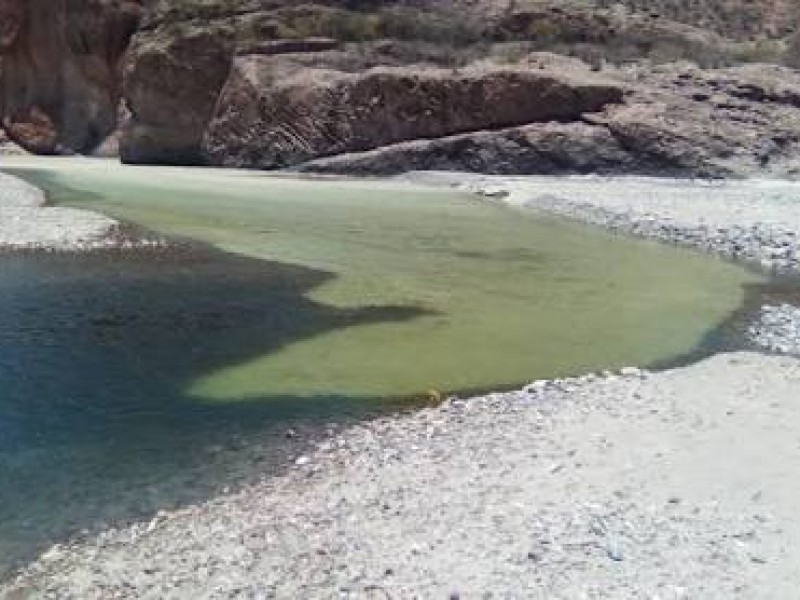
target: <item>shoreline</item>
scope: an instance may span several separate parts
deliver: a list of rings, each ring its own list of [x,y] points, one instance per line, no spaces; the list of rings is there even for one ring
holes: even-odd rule
[[[775,276],[800,278],[800,182],[768,179],[732,180],[696,180],[634,176],[577,176],[559,177],[537,176],[503,176],[441,172],[413,172],[401,177],[418,183],[454,187],[519,210],[534,210],[591,225],[619,234],[692,249],[738,263]],[[748,326],[748,339],[756,346],[766,351],[782,354],[800,355],[800,307],[783,302],[777,305],[763,305],[757,320]]]
[[[245,490],[89,539],[54,547],[0,589],[0,598],[281,597],[445,597],[572,598],[583,594],[599,598],[659,597],[664,598],[787,598],[800,584],[800,528],[792,518],[797,483],[795,431],[800,427],[800,405],[793,401],[800,386],[800,359],[735,352],[717,355],[687,367],[651,374],[635,369],[568,379],[535,382],[520,391],[449,400],[438,407],[368,422],[320,443],[316,451],[297,457],[291,472]],[[692,246],[778,270],[796,272],[800,263],[800,201],[780,207],[742,200],[732,218],[726,217],[731,200],[723,196],[695,205],[638,195],[612,200],[596,190],[606,178],[559,178],[557,195],[540,179],[431,174],[424,181],[461,187],[518,207],[544,210],[628,234]],[[753,325],[752,339],[773,351],[800,355],[800,319],[795,308],[763,307],[762,326]],[[738,182],[684,185],[708,190],[742,186]]]
[[[413,181],[434,185],[454,187],[518,209],[531,209],[598,226],[614,232],[664,243],[688,247],[781,273],[797,273],[800,269],[800,181],[755,179],[743,180],[700,180],[630,176],[574,176],[560,177],[538,176],[517,177],[438,172],[420,172],[402,176]],[[614,193],[604,194],[603,189],[615,186]],[[793,194],[795,201],[789,202],[782,195]],[[627,188],[620,194],[619,186]]]
[[[790,598],[800,580],[796,562],[800,530],[793,513],[797,490],[796,466],[779,455],[796,452],[795,426],[800,422],[800,408],[795,399],[800,383],[800,359],[737,353],[719,355],[691,366],[656,374],[626,368],[622,373],[535,382],[520,391],[446,402],[440,406],[355,426],[296,459],[289,473],[237,493],[171,513],[161,512],[148,522],[108,531],[90,540],[52,548],[0,593],[1,598],[114,598],[345,597],[446,597],[573,598],[582,595],[600,598]]]
[[[14,251],[35,250],[76,252],[115,247],[122,243],[119,239],[119,223],[113,219],[96,213],[72,208],[48,206],[45,194],[39,189],[5,173],[0,173],[0,251]]]

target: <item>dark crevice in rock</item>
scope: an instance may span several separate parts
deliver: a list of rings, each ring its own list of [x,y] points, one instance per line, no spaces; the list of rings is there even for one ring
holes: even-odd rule
[[[0,86],[0,109],[3,125],[9,137],[28,150],[44,154],[90,152],[114,131],[121,94],[120,60],[137,25],[140,8],[139,1],[86,0],[79,2],[64,0],[0,0],[0,23],[2,27]]]

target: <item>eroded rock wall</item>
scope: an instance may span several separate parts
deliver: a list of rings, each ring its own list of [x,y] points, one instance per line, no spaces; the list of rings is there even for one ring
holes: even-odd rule
[[[775,65],[752,65],[706,71],[689,64],[677,64],[645,69],[634,67],[608,71],[603,75],[625,87],[625,99],[571,123],[533,123],[519,127],[396,144],[361,153],[353,153],[312,161],[301,166],[302,170],[331,173],[394,175],[409,170],[457,170],[504,174],[555,174],[588,173],[716,178],[757,177],[800,178],[800,72]]]
[[[31,151],[47,154],[91,151],[115,130],[121,93],[120,60],[137,25],[141,8],[139,0],[0,0],[0,113],[3,125],[10,138]]]
[[[726,66],[757,49],[719,35],[733,26],[729,18],[706,27],[705,12],[671,11],[684,22],[663,17],[673,0],[644,0],[623,5],[594,0],[420,0],[416,1],[326,0],[298,3],[285,0],[192,0],[186,1],[152,0],[132,47],[125,80],[130,117],[123,130],[120,153],[126,162],[224,165],[257,168],[291,166],[320,157],[377,149],[391,145],[552,121],[581,123],[585,115],[621,98],[584,106],[550,96],[558,70],[542,73],[525,58],[532,52],[551,50],[578,55],[599,71],[612,63],[644,58],[656,63],[692,58],[706,67]],[[528,132],[498,147],[534,148],[531,144],[563,139]],[[465,76],[475,63],[492,64],[495,75]],[[607,140],[595,133],[581,138],[575,147],[585,147],[587,140]],[[529,74],[510,77],[499,72],[528,69]],[[575,83],[559,82],[560,93]],[[426,145],[426,152],[451,146]],[[581,76],[590,79],[588,69]]]
[[[233,71],[221,95],[205,138],[204,151],[213,163],[227,166],[271,168],[295,165],[318,157],[371,149],[408,140],[442,137],[465,132],[547,121],[576,121],[583,113],[596,111],[623,98],[623,88],[598,78],[573,79],[553,71],[484,67],[455,72],[438,69],[379,68],[356,74],[309,69],[292,76],[275,78],[274,64],[268,59],[249,57],[236,60]]]
[[[758,174],[799,177],[800,116],[792,95],[800,77],[796,71],[774,67],[728,68],[735,62],[778,60],[800,65],[795,3],[779,0],[686,2],[682,0],[419,0],[319,0],[301,3],[284,0],[35,0],[0,0],[1,110],[10,137],[35,152],[119,152],[124,161],[133,163],[226,165],[253,168],[296,167],[311,161],[310,169],[381,173],[428,167],[527,173],[604,172],[722,176]],[[744,21],[733,8],[746,4]],[[138,21],[138,31],[126,51],[126,44]],[[681,62],[691,58],[702,70]],[[638,66],[618,66],[643,59]]]

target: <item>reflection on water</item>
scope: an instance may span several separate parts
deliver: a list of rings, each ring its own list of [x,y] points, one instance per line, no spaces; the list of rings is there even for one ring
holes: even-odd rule
[[[696,349],[744,302],[746,287],[762,280],[741,268],[689,252],[618,238],[597,230],[482,203],[460,193],[373,182],[310,182],[192,169],[127,169],[108,163],[27,159],[16,172],[46,187],[52,200],[108,213],[165,234],[194,237],[249,258],[188,246],[182,251],[84,256],[0,256],[0,569],[67,534],[121,519],[143,517],[165,507],[210,496],[223,487],[273,473],[287,453],[301,452],[303,441],[285,435],[290,426],[305,440],[335,423],[394,408],[430,389],[449,391],[488,388],[588,370],[667,362]]]

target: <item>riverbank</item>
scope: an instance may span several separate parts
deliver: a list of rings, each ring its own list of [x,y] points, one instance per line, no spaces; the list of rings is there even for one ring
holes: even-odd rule
[[[621,233],[694,248],[776,271],[795,272],[800,266],[800,183],[780,180],[716,181],[666,179],[639,177],[571,177],[567,178],[467,176],[460,174],[435,173],[419,176],[430,183],[447,183],[501,201],[513,207],[538,210],[597,225]]]
[[[429,173],[411,176],[435,184],[449,184],[520,209],[537,210],[596,225],[619,233],[697,249],[775,273],[795,277],[800,267],[800,183],[780,180],[716,181],[675,180],[639,177],[577,177],[556,179],[545,177],[501,177],[444,173]],[[763,306],[757,322],[750,326],[749,337],[759,347],[778,353],[800,355],[800,309],[790,304]]]
[[[235,495],[169,514],[71,546],[53,548],[6,590],[6,598],[326,598],[334,596],[348,598],[793,598],[799,583],[800,526],[795,517],[797,493],[800,360],[729,353],[686,368],[658,374],[627,370],[624,374],[535,383],[523,391],[449,402],[407,417],[379,419],[324,442],[315,453],[298,457],[294,471]]]
[[[781,276],[796,278],[800,267],[800,182],[779,180],[683,180],[670,178],[577,176],[573,177],[512,177],[443,172],[413,172],[402,177],[421,183],[438,186],[451,186],[518,209],[539,211],[598,226],[617,233],[695,249]],[[800,354],[800,310],[790,304],[764,305],[757,321],[750,326],[749,337],[756,346],[783,354]]]
[[[0,591],[0,598],[92,598],[301,597],[404,598],[408,597],[597,598],[793,598],[800,581],[800,529],[794,516],[800,471],[796,431],[800,430],[800,359],[739,352],[720,355],[689,367],[651,375],[632,368],[619,373],[534,383],[520,391],[449,402],[409,415],[374,420],[322,442],[316,451],[295,457],[294,470],[244,491],[93,538],[53,548]],[[584,180],[584,211],[567,215],[631,233],[678,232],[662,241],[679,242],[683,231],[702,221],[721,241],[715,251],[743,243],[739,235],[766,221],[779,235],[798,234],[797,204],[783,193],[739,200],[725,192],[706,202],[693,195],[723,184],[648,182],[651,192],[634,186],[628,194],[602,194],[604,180]],[[567,212],[563,194],[572,180],[549,180],[548,192],[508,190],[506,180],[468,181],[469,188],[522,206]],[[763,325],[776,324],[764,341],[798,334],[789,310],[763,313]],[[759,263],[773,245],[772,237],[755,236],[746,248]],[[644,232],[612,225],[625,212],[632,223],[651,219],[653,227]],[[783,259],[798,256],[790,242]],[[588,218],[592,214],[608,215],[608,223]],[[767,331],[754,326],[753,338]]]
[[[46,205],[46,197],[42,191],[16,178],[0,173],[0,250],[29,250],[33,249],[57,251],[80,251],[111,247],[119,244],[119,226],[115,220],[89,211],[60,207],[50,207]]]

